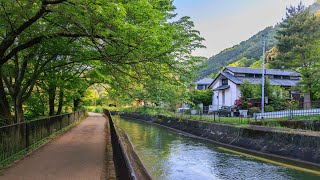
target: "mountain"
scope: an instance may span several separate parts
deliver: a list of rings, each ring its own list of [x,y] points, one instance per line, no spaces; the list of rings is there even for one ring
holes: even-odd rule
[[[319,0],[313,4],[312,5],[308,7],[310,12],[313,14],[317,14],[315,15],[319,14],[320,8],[320,0]]]
[[[274,37],[277,29],[277,25],[276,27],[269,27],[259,32],[247,40],[242,42],[241,43],[230,48],[224,50],[218,54],[209,58],[205,63],[206,67],[202,69],[198,72],[199,77],[214,77],[223,67],[228,66],[238,66],[253,67],[257,67],[261,66],[262,48],[262,35],[266,33],[267,37],[266,50],[269,51],[269,56],[273,56],[275,50],[274,46],[276,45],[276,40]],[[315,3],[308,7],[309,11],[319,17],[320,17],[320,0],[317,0]]]
[[[274,27],[267,27],[267,28],[259,32],[258,33],[247,40],[242,42],[241,43],[230,48],[224,50],[218,54],[209,58],[205,63],[206,67],[202,69],[197,73],[201,77],[214,77],[222,68],[226,66],[242,59],[242,58],[253,59],[259,60],[262,55],[262,37],[265,33],[267,37],[266,50],[270,50],[276,43],[276,41],[274,37],[276,31]]]

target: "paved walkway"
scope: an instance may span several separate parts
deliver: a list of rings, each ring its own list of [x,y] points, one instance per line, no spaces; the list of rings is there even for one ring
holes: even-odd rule
[[[112,170],[111,164],[111,157],[107,157],[113,153],[106,153],[107,150],[111,152],[111,142],[107,135],[109,131],[106,127],[106,120],[102,115],[91,113],[89,117],[68,132],[55,139],[40,149],[34,152],[0,174],[0,179],[9,180],[87,180],[110,179],[109,176],[114,176],[114,172],[106,172]]]

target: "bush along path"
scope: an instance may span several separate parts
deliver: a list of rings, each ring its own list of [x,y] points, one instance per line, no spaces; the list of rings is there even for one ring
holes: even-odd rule
[[[29,155],[9,168],[1,172],[0,179],[13,180],[41,180],[45,179],[47,180],[82,179],[112,179],[115,173],[112,172],[114,168],[109,168],[105,166],[106,160],[111,158],[106,157],[106,149],[108,141],[106,141],[107,134],[106,127],[106,120],[102,115],[98,114],[90,113],[88,118],[69,131],[53,140],[43,147]],[[105,172],[107,168],[109,172]]]

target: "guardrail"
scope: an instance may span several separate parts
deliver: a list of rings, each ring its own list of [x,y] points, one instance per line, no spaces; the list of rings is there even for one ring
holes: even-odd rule
[[[136,153],[133,148],[129,139],[125,133],[124,131],[123,131],[115,125],[114,125],[110,112],[104,108],[103,112],[104,114],[109,120],[111,136],[112,145],[116,170],[118,180],[119,179],[142,180],[150,180],[152,179],[143,165],[141,161]]]
[[[36,145],[49,137],[55,133],[70,125],[79,120],[85,115],[85,110],[81,111],[77,111],[72,113],[54,116],[39,119],[5,126],[0,126],[0,167],[4,166],[9,162],[15,159],[17,155],[22,155],[26,153],[30,150],[32,146]]]

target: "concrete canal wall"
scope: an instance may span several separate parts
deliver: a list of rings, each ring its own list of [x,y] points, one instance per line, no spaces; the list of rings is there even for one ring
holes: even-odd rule
[[[262,126],[267,125],[278,125],[282,127],[285,127],[295,129],[299,129],[316,131],[320,131],[320,120],[289,120],[285,121],[262,121],[252,122],[249,124]]]
[[[162,116],[152,116],[135,113],[122,113],[119,115],[123,118],[132,118],[146,121],[172,128],[213,141],[218,144],[233,149],[255,155],[262,156],[278,161],[282,161],[307,165],[310,168],[320,170],[320,135],[308,135],[297,132],[280,132],[271,128],[254,126],[244,127],[239,127],[231,125],[207,122],[203,122]]]
[[[130,141],[125,132],[114,124],[111,116],[108,110],[104,110],[104,114],[107,118],[109,122],[113,153],[114,160],[117,177],[117,179],[140,180],[150,180],[152,179],[150,175],[148,173],[143,164],[134,150],[134,149]]]

